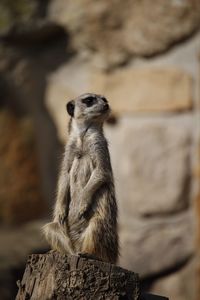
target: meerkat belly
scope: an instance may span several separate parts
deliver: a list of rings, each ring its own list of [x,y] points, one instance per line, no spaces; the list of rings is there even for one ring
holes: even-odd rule
[[[80,158],[75,158],[70,172],[70,199],[71,197],[69,208],[69,224],[71,224],[77,220],[78,215],[80,207],[83,205],[82,200],[82,196],[83,190],[89,180],[91,175],[94,168],[93,163],[89,156],[83,156]]]

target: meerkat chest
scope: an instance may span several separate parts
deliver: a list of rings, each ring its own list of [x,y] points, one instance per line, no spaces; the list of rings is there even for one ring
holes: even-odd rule
[[[77,190],[84,187],[87,183],[95,166],[90,151],[89,147],[86,146],[88,145],[78,145],[75,149],[75,153],[70,172],[70,178],[71,192],[73,188]]]
[[[70,215],[73,220],[73,216],[77,211],[82,204],[81,201],[81,196],[84,188],[88,182],[94,169],[94,164],[91,157],[88,152],[86,152],[81,149],[77,149],[76,152],[72,165],[70,172],[70,198],[71,198],[69,211],[70,209]]]

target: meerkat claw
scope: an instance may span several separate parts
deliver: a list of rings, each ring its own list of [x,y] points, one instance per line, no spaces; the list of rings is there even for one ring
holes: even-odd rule
[[[79,212],[78,216],[79,220],[80,220],[85,217],[86,213],[86,211],[82,211],[84,212]]]
[[[59,223],[62,225],[66,222],[67,216],[65,215],[60,215],[59,218]]]

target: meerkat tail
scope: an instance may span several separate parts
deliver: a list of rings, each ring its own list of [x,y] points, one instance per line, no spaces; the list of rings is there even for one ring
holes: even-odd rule
[[[74,252],[72,244],[69,237],[65,234],[59,224],[60,223],[54,222],[53,222],[46,224],[42,229],[42,230],[47,240],[54,250],[56,250],[64,254],[74,254]]]

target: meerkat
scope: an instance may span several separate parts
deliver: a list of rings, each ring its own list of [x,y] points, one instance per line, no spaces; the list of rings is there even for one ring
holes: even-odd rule
[[[112,263],[116,263],[119,254],[118,245],[117,214],[117,207],[114,184],[113,175],[107,142],[103,132],[103,124],[109,115],[110,109],[108,102],[105,97],[90,93],[86,93],[67,103],[66,107],[67,111],[70,116],[68,141],[66,145],[59,178],[57,190],[57,197],[54,212],[54,217],[52,222],[44,226],[43,230],[47,240],[53,249],[65,254],[78,254],[85,253],[96,257],[104,261]]]

